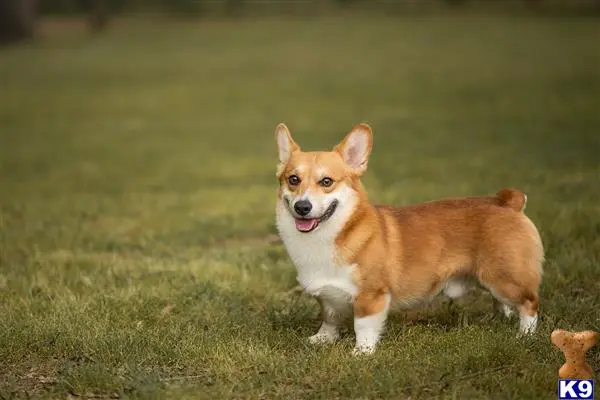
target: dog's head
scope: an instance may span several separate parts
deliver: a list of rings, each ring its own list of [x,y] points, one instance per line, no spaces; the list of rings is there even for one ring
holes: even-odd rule
[[[311,232],[345,206],[349,206],[350,200],[356,198],[356,192],[360,185],[359,178],[367,168],[368,160],[372,147],[372,130],[367,124],[360,124],[354,127],[341,143],[335,146],[332,151],[303,152],[293,139],[287,127],[283,124],[279,124],[275,131],[276,139],[279,151],[279,162],[277,170],[277,177],[280,183],[279,199],[295,220],[297,231],[306,232]]]

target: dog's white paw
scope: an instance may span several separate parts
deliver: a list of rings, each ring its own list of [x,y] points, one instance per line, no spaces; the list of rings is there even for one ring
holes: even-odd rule
[[[519,334],[522,336],[531,335],[535,333],[537,326],[538,318],[537,314],[533,315],[534,316],[522,315],[520,317],[520,325]]]
[[[314,344],[312,345],[325,344],[332,343],[336,342],[339,338],[339,335],[330,333],[322,333],[320,332],[314,335],[313,335],[308,338],[309,343]]]
[[[366,345],[358,346],[359,345],[355,346],[352,352],[353,357],[354,356],[369,355],[373,354],[375,350],[375,346],[368,346]]]

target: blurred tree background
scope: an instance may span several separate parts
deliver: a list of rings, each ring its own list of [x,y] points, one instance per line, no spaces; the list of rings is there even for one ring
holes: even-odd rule
[[[245,15],[250,16],[284,13],[303,14],[312,14],[341,11],[352,8],[374,11],[395,12],[399,13],[448,10],[459,7],[469,7],[503,12],[508,11],[555,12],[560,13],[569,12],[587,14],[591,12],[600,12],[600,0],[300,0],[263,1],[255,0],[0,0],[0,43],[7,43],[35,37],[37,17],[48,15],[57,16],[86,16],[90,32],[95,33],[102,31],[108,24],[111,16],[124,14],[147,13],[160,13],[180,17],[228,17]]]

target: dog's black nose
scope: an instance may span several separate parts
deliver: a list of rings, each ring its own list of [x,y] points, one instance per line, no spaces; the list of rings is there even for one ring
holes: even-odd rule
[[[306,216],[310,212],[312,208],[312,204],[307,200],[298,200],[294,205],[294,209],[297,213],[298,215],[302,216]]]

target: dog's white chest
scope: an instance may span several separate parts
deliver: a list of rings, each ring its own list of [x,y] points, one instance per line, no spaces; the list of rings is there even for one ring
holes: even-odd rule
[[[298,274],[297,279],[307,292],[318,297],[355,297],[357,290],[356,286],[352,280],[352,274],[355,266],[350,265],[340,265],[336,264],[336,260],[335,247],[326,243],[304,249],[295,243],[286,244],[289,254],[297,269]]]
[[[316,231],[307,234],[297,231],[292,218],[279,214],[277,220],[281,238],[291,259],[297,270],[297,279],[307,292],[315,296],[327,298],[334,300],[349,302],[357,293],[358,289],[352,278],[355,266],[340,263],[334,240],[335,234],[325,227],[318,227]]]

